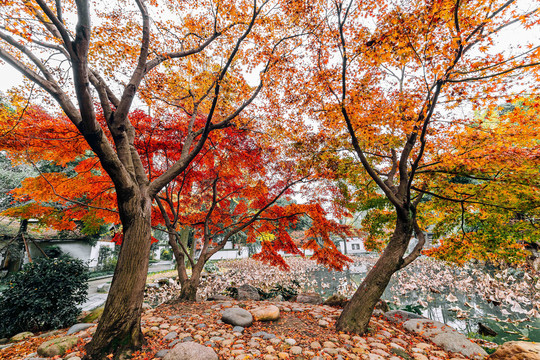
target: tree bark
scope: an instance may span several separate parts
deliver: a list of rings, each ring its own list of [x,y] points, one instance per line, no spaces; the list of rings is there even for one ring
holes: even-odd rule
[[[192,274],[190,278],[180,282],[181,284],[181,290],[179,295],[175,301],[182,302],[193,302],[197,301],[197,293],[198,287],[200,283],[201,274],[204,267],[205,261],[201,259],[192,267]]]
[[[20,222],[20,226],[17,234],[13,240],[13,243],[9,245],[7,253],[6,252],[5,266],[8,270],[8,274],[13,274],[19,271],[23,264],[24,256],[25,249],[23,241],[23,236],[27,234],[28,220],[23,218]]]
[[[389,243],[375,265],[370,271],[342,312],[336,324],[337,331],[353,332],[359,334],[364,334],[368,329],[369,322],[376,304],[382,295],[388,284],[393,274],[400,269],[403,261],[403,256],[407,250],[408,246],[413,230],[413,219],[401,219],[398,217],[395,228]]]
[[[143,196],[142,191],[135,190],[129,199],[122,199],[122,195],[118,197],[118,204],[123,227],[123,241],[111,287],[105,306],[103,315],[92,341],[86,347],[87,355],[84,359],[101,360],[111,353],[114,359],[123,359],[136,350],[140,349],[144,342],[144,338],[140,323],[148,266],[151,242],[151,198]]]

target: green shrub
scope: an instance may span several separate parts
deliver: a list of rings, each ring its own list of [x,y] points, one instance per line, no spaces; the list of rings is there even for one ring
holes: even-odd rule
[[[56,259],[38,258],[33,262],[25,265],[22,270],[11,277],[7,289],[0,294],[0,338],[10,336],[23,331],[39,331],[66,327],[75,323],[80,312],[76,305],[83,303],[87,299],[88,279],[88,268],[81,260],[64,257]]]
[[[44,249],[43,250],[48,257],[51,258],[58,258],[62,256],[62,255],[67,256],[62,250],[59,246],[55,245],[51,245],[53,246],[49,246]]]
[[[211,262],[207,262],[204,266],[204,270],[209,273],[215,273],[219,271],[219,269],[216,263],[217,262],[212,261]]]
[[[160,256],[160,259],[163,260],[172,260],[172,255],[171,251],[170,251],[166,249],[162,249]]]

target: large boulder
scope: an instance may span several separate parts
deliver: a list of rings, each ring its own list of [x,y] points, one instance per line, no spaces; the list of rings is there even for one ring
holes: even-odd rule
[[[317,293],[302,293],[297,296],[296,301],[300,303],[302,303],[313,304],[318,305],[323,303],[323,300],[321,296]]]
[[[413,319],[427,319],[421,315],[401,310],[393,310],[385,312],[383,316],[389,321],[394,322],[392,323],[402,324],[407,321]]]
[[[218,357],[216,353],[212,348],[205,346],[199,344],[194,342],[184,342],[178,344],[166,354],[163,358],[163,360],[218,360]]]
[[[239,286],[237,289],[238,293],[237,294],[237,299],[240,300],[250,300],[259,301],[260,299],[260,295],[257,289],[257,288],[247,284],[246,284]]]
[[[540,360],[540,343],[535,342],[515,341],[503,343],[489,358],[489,360]]]
[[[412,319],[404,322],[403,327],[407,330],[418,334],[430,340],[437,345],[448,351],[459,353],[471,359],[483,359],[487,354],[483,348],[474,343],[451,327],[443,323],[428,319]]]
[[[222,316],[222,320],[223,322],[234,326],[238,326],[247,327],[251,326],[253,321],[253,317],[249,311],[236,307],[228,308],[223,311]]]
[[[250,311],[253,316],[254,319],[258,321],[273,321],[278,320],[280,315],[280,311],[278,307],[274,305],[270,305],[268,306],[262,306],[251,309]]]
[[[66,337],[62,337],[50,340],[41,344],[37,350],[38,355],[46,357],[63,356],[66,352],[68,350],[75,346],[78,342],[79,338],[75,336],[70,336]]]
[[[31,332],[22,332],[15,335],[8,340],[11,342],[16,342],[21,341],[27,338],[34,336],[35,335]]]

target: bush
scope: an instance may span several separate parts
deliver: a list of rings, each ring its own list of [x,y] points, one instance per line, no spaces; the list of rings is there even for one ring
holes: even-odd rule
[[[207,262],[204,266],[204,270],[209,273],[215,273],[219,271],[219,269],[217,265],[214,261],[210,262]]]
[[[58,245],[54,245],[46,247],[43,251],[49,258],[58,258],[62,256],[62,255],[67,256]]]
[[[80,312],[76,305],[83,303],[87,298],[88,282],[88,268],[81,260],[64,257],[56,259],[38,258],[33,262],[25,265],[22,270],[11,277],[7,288],[0,295],[0,338],[10,336],[23,331],[39,331],[66,327],[75,323]]]
[[[164,249],[161,251],[160,258],[162,260],[172,260],[172,255],[171,251],[167,250],[168,249]]]

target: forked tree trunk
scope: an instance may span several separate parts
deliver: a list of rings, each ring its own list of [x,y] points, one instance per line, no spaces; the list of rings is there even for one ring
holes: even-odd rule
[[[171,232],[169,235],[169,243],[173,252],[173,254],[177,263],[177,269],[178,277],[181,287],[180,294],[171,302],[195,302],[198,288],[200,281],[200,276],[204,267],[204,263],[200,258],[199,260],[192,269],[192,274],[190,278],[187,274],[185,255],[183,250],[182,250],[177,242],[177,238]],[[180,239],[187,250],[187,240],[188,232],[182,231]]]
[[[386,248],[374,266],[370,271],[342,312],[336,324],[337,331],[353,332],[359,334],[364,334],[368,329],[369,322],[376,304],[382,295],[394,273],[399,270],[402,263],[402,258],[406,251],[413,231],[413,224],[412,220],[401,220],[398,218],[394,232]]]
[[[197,263],[192,268],[192,274],[190,278],[180,282],[181,284],[181,290],[179,295],[176,299],[176,301],[183,302],[183,301],[190,302],[194,302],[198,299],[196,298],[197,292],[200,282],[201,274],[204,267],[205,262],[200,258]]]
[[[151,241],[151,199],[142,197],[139,192],[123,203],[119,198],[119,207],[123,229],[123,240],[113,280],[101,320],[92,340],[86,347],[87,353],[86,359],[99,360],[105,359],[108,354],[113,354],[113,359],[123,359],[143,345],[144,341],[140,323],[145,286],[146,282]]]

